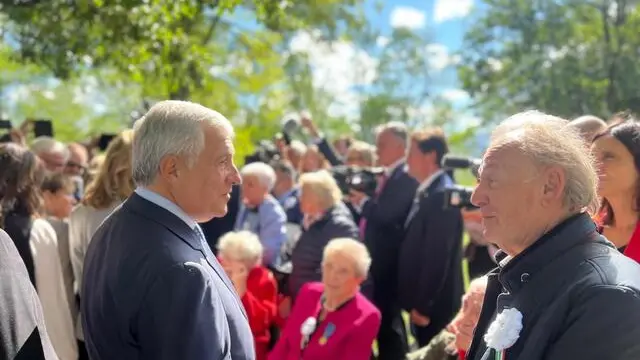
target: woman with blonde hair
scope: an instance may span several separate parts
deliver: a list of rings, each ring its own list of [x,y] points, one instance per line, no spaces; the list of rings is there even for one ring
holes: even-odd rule
[[[135,188],[132,176],[132,150],[133,130],[125,130],[116,137],[107,147],[104,160],[100,165],[95,176],[87,187],[80,205],[73,210],[69,222],[69,232],[70,254],[75,280],[76,295],[81,296],[80,292],[85,255],[90,241],[99,226],[108,215],[126,199],[132,194]],[[76,324],[76,335],[81,342],[83,338],[79,315]],[[84,347],[79,350],[84,353]]]

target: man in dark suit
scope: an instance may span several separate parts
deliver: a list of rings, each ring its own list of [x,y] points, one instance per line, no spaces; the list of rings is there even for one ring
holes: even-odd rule
[[[39,299],[35,289],[31,282],[25,265],[12,240],[5,231],[0,229],[0,280],[0,360],[58,360],[45,328],[44,317]]]
[[[460,209],[445,206],[445,189],[454,185],[453,179],[440,166],[443,156],[449,151],[443,131],[435,128],[412,133],[407,161],[409,172],[420,184],[415,194],[414,202],[405,224],[407,231],[400,250],[398,281],[399,300],[403,308],[409,313],[414,335],[420,347],[426,346],[453,318],[458,311],[464,290],[462,274],[462,246],[463,222]]]
[[[179,101],[164,101],[154,105],[144,117],[136,123],[133,146],[132,175],[138,187],[133,195],[104,221],[92,239],[85,259],[82,306],[82,320],[87,348],[91,359],[154,359],[216,359],[255,360],[252,335],[243,306],[230,280],[213,255],[197,223],[225,215],[233,185],[240,182],[239,173],[233,162],[233,130],[228,120],[218,113],[197,104]]]
[[[373,282],[372,292],[365,284],[363,291],[381,311],[381,324],[378,336],[379,360],[387,360],[403,359],[408,349],[406,331],[397,297],[398,257],[400,244],[405,234],[404,224],[410,209],[417,186],[417,181],[407,174],[405,162],[408,134],[404,123],[392,122],[377,128],[376,147],[379,165],[384,167],[385,171],[379,180],[378,188],[374,197],[368,200],[363,193],[352,192],[351,201],[354,206],[362,208],[360,226],[364,241],[372,257],[370,276]]]

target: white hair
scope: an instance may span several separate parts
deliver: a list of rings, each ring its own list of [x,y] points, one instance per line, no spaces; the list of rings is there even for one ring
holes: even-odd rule
[[[222,258],[230,259],[243,262],[251,268],[260,265],[263,254],[263,247],[257,235],[249,231],[239,231],[237,232],[228,232],[220,238],[217,246]]]
[[[334,177],[327,170],[320,170],[318,171],[305,173],[299,176],[299,185],[302,192],[309,191],[315,194],[323,208],[328,209],[339,203],[342,199],[343,195]]]
[[[268,192],[271,192],[276,182],[276,175],[274,169],[269,165],[265,163],[261,162],[255,162],[246,165],[241,169],[240,173],[243,178],[248,177],[253,177],[257,178],[260,184],[265,187]]]
[[[371,258],[365,245],[361,241],[350,238],[335,238],[326,245],[323,252],[323,262],[335,254],[339,254],[352,259],[354,263],[354,268],[356,276],[365,278],[367,276],[371,262]]]
[[[566,184],[564,190],[563,204],[571,211],[581,211],[585,208],[593,214],[598,208],[597,184],[598,180],[594,160],[579,133],[572,127],[567,126],[569,121],[537,111],[527,111],[512,116],[496,127],[492,135],[490,148],[498,148],[504,146],[514,146],[527,156],[538,166],[556,166],[565,170]]]
[[[58,154],[64,157],[66,162],[70,155],[70,150],[66,145],[59,141],[47,136],[40,136],[33,140],[30,147],[33,152],[37,155],[40,155],[46,153],[51,153]]]
[[[385,132],[389,132],[393,134],[397,138],[402,141],[405,146],[408,144],[409,135],[409,131],[406,124],[398,121],[393,121],[377,126],[374,131],[377,138],[381,133]]]
[[[133,142],[132,171],[133,178],[136,184],[144,186],[149,185],[154,182],[159,170],[161,160],[168,155],[185,156],[188,164],[192,165],[205,146],[205,141],[202,125],[207,124],[224,129],[233,135],[233,128],[227,119],[219,113],[203,106],[192,102],[170,100],[158,102],[140,119],[134,124],[134,138]]]

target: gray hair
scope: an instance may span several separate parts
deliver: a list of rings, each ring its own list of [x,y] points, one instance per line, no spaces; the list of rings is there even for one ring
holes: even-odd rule
[[[297,174],[296,170],[293,167],[288,161],[283,160],[279,160],[272,163],[272,168],[273,166],[274,171],[282,173],[289,177],[291,179],[295,181]]]
[[[495,148],[503,146],[515,146],[539,166],[557,166],[564,170],[566,178],[566,183],[564,191],[563,204],[571,211],[581,211],[585,209],[593,214],[598,208],[597,183],[598,179],[595,167],[595,162],[584,141],[574,128],[567,126],[568,121],[554,116],[535,111],[526,111],[512,116],[496,127],[492,135],[490,148]]]
[[[356,276],[366,278],[372,261],[366,246],[360,241],[350,238],[335,238],[326,245],[323,252],[323,262],[334,254],[338,253],[353,260]]]
[[[374,131],[377,138],[381,133],[385,132],[389,132],[402,141],[405,146],[407,146],[409,137],[409,131],[405,123],[397,121],[393,121],[377,126]]]
[[[236,232],[228,232],[220,238],[217,246],[221,257],[243,262],[251,268],[260,264],[263,256],[263,247],[257,235],[249,231],[240,231]]]
[[[61,142],[50,137],[46,136],[40,136],[33,140],[30,147],[33,152],[37,155],[47,153],[51,153],[58,154],[64,157],[66,162],[70,155],[70,152],[67,146]]]
[[[256,162],[245,165],[241,170],[240,173],[242,177],[256,177],[260,184],[266,188],[268,192],[271,192],[275,184],[276,180],[276,176],[275,172],[271,166],[265,163],[261,162]]]
[[[192,102],[170,100],[157,103],[140,119],[134,124],[134,138],[133,142],[132,171],[133,178],[136,184],[144,186],[153,184],[159,170],[161,160],[166,156],[171,155],[186,157],[187,163],[192,165],[205,146],[205,140],[202,125],[207,124],[227,130],[233,135],[233,128],[227,119],[219,113],[203,106]]]

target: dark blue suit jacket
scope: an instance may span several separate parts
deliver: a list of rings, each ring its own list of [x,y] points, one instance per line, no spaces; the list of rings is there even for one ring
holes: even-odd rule
[[[245,312],[232,284],[215,258],[203,248],[196,232],[174,214],[134,193],[125,203],[106,219],[93,237],[85,258],[81,306],[85,340],[90,357],[94,360],[162,359],[231,359],[236,360],[255,359],[252,335]]]

